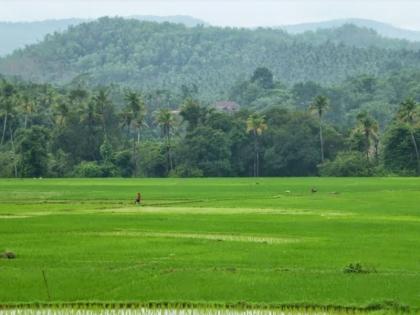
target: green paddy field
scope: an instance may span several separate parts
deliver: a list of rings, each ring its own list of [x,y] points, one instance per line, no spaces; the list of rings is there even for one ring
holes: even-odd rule
[[[148,303],[178,305],[185,303],[199,305],[310,306],[327,306],[357,308],[396,308],[420,310],[420,178],[287,178],[227,179],[58,179],[0,180],[0,253],[9,250],[17,254],[16,259],[0,259],[0,306],[29,304],[37,302],[53,303]],[[135,206],[133,200],[139,190],[144,198],[142,206]],[[352,270],[348,265],[360,263],[361,270]],[[317,193],[310,192],[315,186]]]

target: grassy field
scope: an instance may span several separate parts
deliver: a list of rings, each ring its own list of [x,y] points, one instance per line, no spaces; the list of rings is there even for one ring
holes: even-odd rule
[[[420,308],[420,178],[366,178],[360,179],[310,178],[264,179],[106,179],[90,180],[66,179],[0,180],[0,251],[11,250],[18,256],[13,260],[0,259],[0,305],[9,303],[94,301],[99,302],[160,302],[229,303],[332,305],[361,307],[371,304],[392,301],[415,309]],[[360,263],[364,272],[347,273],[342,270],[351,263]],[[144,203],[140,208],[132,203],[138,190],[142,192]],[[313,186],[319,191],[310,193]],[[47,287],[42,273],[46,275]]]

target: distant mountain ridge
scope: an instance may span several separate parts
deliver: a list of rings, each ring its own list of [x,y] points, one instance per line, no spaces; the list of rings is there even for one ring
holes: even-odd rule
[[[0,22],[0,57],[4,56],[11,53],[15,50],[42,41],[46,35],[64,31],[71,25],[75,26],[82,23],[94,21],[88,19],[70,18],[65,19],[25,22]],[[341,27],[347,24],[352,24],[359,27],[368,28],[373,30],[383,37],[401,39],[420,42],[420,31],[414,31],[400,28],[381,22],[364,19],[348,18],[350,19],[341,19],[318,22],[279,26],[279,28],[292,34],[298,34],[306,32],[313,32],[323,30],[333,30]],[[210,24],[200,19],[185,15],[165,16],[141,15],[134,15],[123,18],[130,19],[135,19],[143,21],[149,21],[161,23],[166,22],[182,24],[188,27],[194,27],[198,25],[210,26]]]
[[[0,57],[11,53],[15,50],[42,41],[46,35],[64,31],[70,26],[75,26],[82,23],[93,21],[88,19],[71,18],[69,19],[63,19],[39,21],[17,22],[0,22]],[[169,16],[135,15],[124,18],[131,19],[135,19],[143,21],[164,22],[168,22],[180,24],[184,24],[185,26],[192,27],[199,25],[208,25],[207,23],[199,19],[193,17],[182,15]]]
[[[420,31],[409,30],[401,28],[396,27],[390,24],[385,23],[372,20],[364,19],[350,18],[348,19],[340,19],[309,23],[305,23],[292,25],[288,25],[280,26],[280,28],[288,32],[293,34],[297,34],[309,31],[316,31],[326,29],[338,28],[344,25],[348,24],[352,24],[359,27],[369,28],[375,31],[380,35],[385,37],[392,38],[403,39],[411,41],[420,41]]]
[[[59,84],[77,83],[80,78],[92,85],[107,85],[115,83],[144,90],[163,89],[173,91],[195,86],[200,96],[212,101],[219,95],[253,72],[257,67],[268,67],[277,79],[289,84],[306,81],[312,81],[322,84],[335,84],[352,76],[362,75],[381,76],[397,71],[420,69],[420,43],[382,37],[372,30],[347,24],[339,28],[292,35],[280,29],[261,28],[257,29],[210,27],[187,27],[181,24],[155,23],[130,19],[105,17],[88,23],[83,23],[70,28],[66,31],[48,36],[41,42],[16,51],[11,55],[0,59],[0,73],[7,76],[18,76],[26,80]]]

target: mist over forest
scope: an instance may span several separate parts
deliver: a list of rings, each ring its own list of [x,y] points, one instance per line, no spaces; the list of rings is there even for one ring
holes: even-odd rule
[[[198,19],[182,16],[167,18],[147,17],[125,18],[104,17],[97,20],[71,20],[37,23],[46,28],[34,28],[34,32],[49,32],[43,39],[25,45],[6,40],[7,54],[0,59],[1,89],[0,97],[1,115],[0,176],[11,177],[55,177],[78,176],[86,177],[137,176],[159,177],[166,176],[368,176],[392,174],[413,175],[420,171],[418,144],[420,140],[418,117],[420,97],[420,46],[414,31],[406,31],[378,22],[352,19],[294,26],[266,28],[244,28],[216,27]],[[0,30],[25,29],[32,24],[0,24]]]

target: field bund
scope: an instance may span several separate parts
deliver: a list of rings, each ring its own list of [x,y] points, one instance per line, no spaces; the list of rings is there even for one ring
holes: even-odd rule
[[[288,178],[224,179],[58,179],[0,180],[0,253],[10,251],[17,255],[15,259],[0,259],[0,315],[21,314],[18,309],[5,309],[5,305],[29,305],[39,303],[123,303],[133,302],[175,305],[185,303],[200,305],[251,304],[273,314],[288,314],[287,310],[269,308],[276,305],[288,306],[315,307],[309,314],[323,312],[322,307],[359,311],[376,310],[417,311],[420,307],[420,178]],[[123,309],[114,314],[158,314],[154,311]],[[133,205],[136,192],[142,192],[142,206]],[[165,314],[184,314],[185,310],[168,307]],[[47,314],[45,310],[33,309],[30,314]]]

